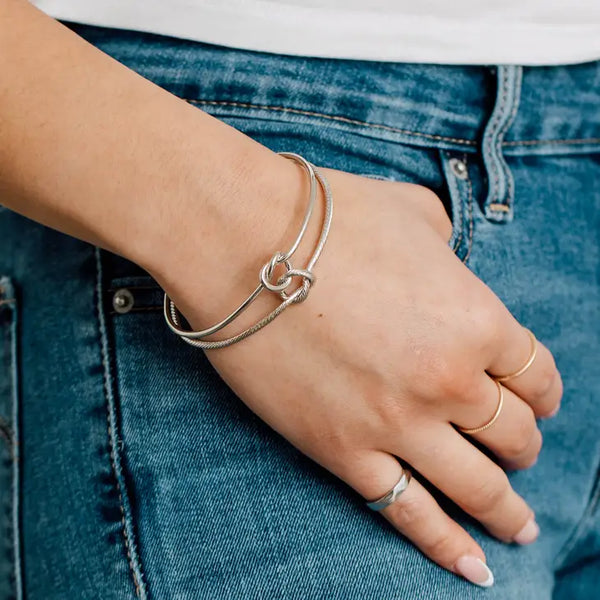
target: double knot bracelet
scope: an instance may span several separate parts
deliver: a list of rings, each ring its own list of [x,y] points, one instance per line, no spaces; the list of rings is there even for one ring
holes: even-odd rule
[[[280,151],[280,155],[298,162],[308,173],[310,180],[310,189],[308,206],[298,235],[288,252],[284,253],[277,251],[267,263],[259,270],[259,284],[246,300],[228,316],[217,324],[201,331],[185,330],[181,324],[181,315],[174,303],[165,292],[164,299],[164,316],[169,328],[189,344],[202,349],[215,349],[225,347],[240,341],[256,332],[272,321],[290,305],[304,301],[315,281],[313,268],[321,253],[329,233],[333,208],[332,194],[327,180],[317,167],[298,154]],[[219,340],[204,340],[229,324],[244,311],[258,296],[265,289],[279,295],[282,301],[275,309],[255,324],[231,337]],[[317,193],[317,181],[324,193],[325,210],[320,237],[313,253],[304,269],[297,269],[293,267],[290,259],[298,247],[306,231],[312,214]],[[286,292],[294,277],[302,278],[302,285],[291,293]],[[285,265],[286,271],[273,282],[274,271],[278,265]]]

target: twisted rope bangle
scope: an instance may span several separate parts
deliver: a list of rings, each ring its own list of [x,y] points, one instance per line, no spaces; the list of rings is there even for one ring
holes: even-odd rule
[[[287,152],[279,152],[282,156],[296,161],[307,171],[310,181],[309,201],[299,234],[286,254],[278,251],[271,258],[259,271],[259,284],[246,300],[224,319],[218,323],[201,331],[186,330],[181,327],[181,315],[174,303],[165,292],[164,299],[164,316],[168,327],[190,345],[204,349],[214,349],[226,347],[242,340],[261,329],[272,321],[290,305],[304,301],[315,281],[313,269],[322,251],[329,233],[333,208],[332,194],[327,180],[317,167],[298,154]],[[202,339],[217,332],[226,326],[247,309],[264,289],[280,295],[282,301],[276,308],[252,326],[228,338],[210,341]],[[313,253],[304,269],[294,269],[290,260],[300,243],[306,231],[312,214],[317,193],[317,182],[322,187],[325,198],[325,213],[320,237]],[[295,276],[302,278],[302,285],[289,295],[286,290]],[[278,264],[283,264],[287,270],[275,282],[271,281],[275,269]]]

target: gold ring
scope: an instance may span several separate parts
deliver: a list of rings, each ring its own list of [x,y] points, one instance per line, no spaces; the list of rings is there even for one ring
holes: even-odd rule
[[[530,338],[531,344],[531,348],[529,357],[524,365],[518,370],[503,376],[492,376],[495,380],[501,382],[509,380],[517,377],[524,373],[533,363],[536,357],[537,351],[537,341],[535,336],[529,329],[525,328]]]
[[[460,431],[467,434],[472,434],[480,432],[489,428],[497,419],[501,412],[503,405],[504,399],[503,388],[498,380],[494,380],[498,388],[499,392],[499,398],[497,407],[495,412],[491,419],[486,423],[479,427],[468,429],[459,427]]]

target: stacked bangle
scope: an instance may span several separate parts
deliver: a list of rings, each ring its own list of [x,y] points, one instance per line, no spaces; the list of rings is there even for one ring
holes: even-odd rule
[[[331,191],[327,180],[317,167],[298,154],[289,152],[280,152],[281,155],[297,162],[307,171],[310,181],[309,201],[299,234],[287,253],[275,252],[272,257],[259,271],[259,284],[246,300],[224,319],[218,323],[201,331],[185,330],[181,324],[181,315],[174,303],[165,292],[164,298],[164,317],[170,329],[189,344],[202,349],[215,349],[225,347],[240,341],[256,332],[272,321],[290,305],[304,301],[315,281],[313,268],[322,251],[328,235],[332,218],[333,202]],[[229,324],[244,311],[258,296],[265,289],[279,295],[282,301],[277,307],[252,326],[230,337],[219,340],[204,340]],[[312,255],[304,269],[294,269],[290,260],[300,243],[307,229],[317,194],[317,182],[323,188],[325,203],[325,210],[320,237]],[[286,290],[295,276],[302,278],[302,285],[289,295]],[[274,283],[272,279],[276,266],[282,264],[287,269]]]

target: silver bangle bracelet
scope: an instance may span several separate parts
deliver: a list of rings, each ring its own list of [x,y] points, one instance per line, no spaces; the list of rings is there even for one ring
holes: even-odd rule
[[[164,316],[168,327],[190,345],[204,349],[214,349],[226,347],[242,340],[256,332],[272,321],[290,305],[304,301],[315,280],[313,268],[322,251],[329,233],[333,208],[332,194],[327,180],[317,167],[296,153],[286,152],[278,152],[281,156],[297,161],[308,173],[310,180],[309,202],[299,233],[289,250],[285,253],[278,251],[271,258],[259,271],[259,284],[246,300],[224,319],[218,323],[201,331],[185,330],[181,325],[181,315],[174,303],[165,292],[164,298]],[[252,326],[228,338],[210,341],[202,339],[221,330],[247,309],[264,289],[278,294],[283,300],[276,308]],[[323,189],[325,200],[325,212],[320,237],[313,253],[304,269],[295,269],[289,260],[297,249],[307,229],[317,194],[317,182]],[[294,277],[302,277],[302,285],[289,295],[285,291]],[[275,282],[271,281],[275,267],[281,263],[288,269]]]

